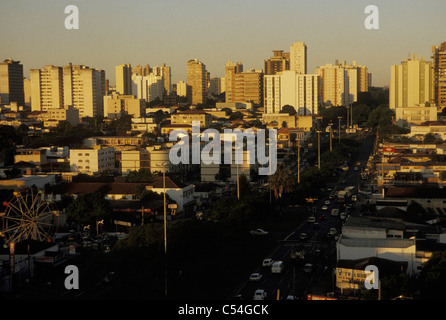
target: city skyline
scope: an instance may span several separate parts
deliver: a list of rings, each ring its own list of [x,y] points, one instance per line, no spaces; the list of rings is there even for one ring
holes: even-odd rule
[[[0,15],[0,33],[4,43],[0,50],[1,59],[13,58],[23,63],[25,77],[29,77],[29,70],[49,65],[63,66],[69,63],[80,64],[104,70],[111,84],[115,85],[115,67],[122,64],[157,66],[165,63],[172,69],[172,84],[186,79],[186,66],[189,59],[197,59],[205,63],[211,77],[224,77],[225,64],[230,60],[242,62],[246,70],[253,68],[263,69],[264,60],[269,58],[274,50],[288,51],[293,42],[305,42],[308,48],[308,73],[313,73],[317,66],[344,60],[351,64],[353,60],[368,67],[373,76],[372,86],[388,86],[390,79],[390,67],[399,63],[412,53],[431,60],[432,45],[437,45],[445,40],[441,32],[445,28],[441,14],[446,8],[446,3],[434,0],[428,5],[414,1],[396,2],[375,1],[379,14],[380,30],[367,30],[364,26],[366,1],[319,1],[315,3],[310,1],[270,3],[266,1],[177,1],[144,3],[140,1],[101,1],[89,2],[83,1],[62,2],[24,0],[3,3]],[[64,8],[72,3],[79,7],[80,30],[67,30],[64,26],[65,17]]]

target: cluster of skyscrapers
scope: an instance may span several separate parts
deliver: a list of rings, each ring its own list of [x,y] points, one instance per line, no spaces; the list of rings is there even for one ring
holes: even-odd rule
[[[187,61],[187,80],[172,84],[171,68],[165,64],[155,67],[125,64],[118,65],[115,69],[116,83],[115,88],[110,86],[104,70],[78,65],[59,66],[47,65],[40,69],[31,69],[29,79],[23,78],[23,66],[20,62],[9,59],[0,64],[0,104],[7,105],[12,102],[21,105],[30,105],[32,111],[46,111],[50,109],[71,107],[79,110],[79,117],[93,117],[99,115],[114,117],[119,116],[124,109],[132,109],[136,116],[144,103],[158,100],[163,104],[168,96],[185,97],[191,105],[207,104],[208,98],[223,100],[222,92],[226,103],[250,103],[264,108],[264,113],[268,114],[279,113],[286,104],[292,106],[299,115],[318,114],[322,106],[346,106],[356,101],[360,92],[367,92],[371,84],[371,74],[366,66],[358,65],[355,60],[351,65],[344,61],[318,66],[313,73],[308,73],[307,61],[308,55],[307,45],[303,42],[294,42],[286,53],[282,50],[273,50],[273,56],[264,60],[264,69],[256,69],[244,70],[242,62],[228,62],[224,67],[224,77],[211,78],[205,64],[197,59]],[[446,105],[446,41],[440,45],[434,45],[432,49],[432,61],[428,61],[415,55],[408,57],[399,65],[391,66],[390,94],[389,105],[397,114],[397,119],[401,119],[403,125],[413,120],[433,120],[434,109]],[[402,116],[411,114],[410,118]]]
[[[414,125],[418,125],[426,121],[437,121],[437,115],[446,105],[446,41],[441,44],[432,46],[432,61],[426,59],[415,54],[411,55],[403,60],[400,65],[391,65],[391,78],[389,88],[389,107],[395,111],[396,122],[399,126],[408,128]]]

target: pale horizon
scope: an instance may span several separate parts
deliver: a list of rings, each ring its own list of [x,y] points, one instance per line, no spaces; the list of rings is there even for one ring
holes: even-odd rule
[[[230,60],[243,63],[245,69],[264,69],[264,60],[272,56],[274,50],[289,51],[290,45],[297,41],[306,43],[308,56],[307,73],[312,74],[317,66],[335,64],[335,60],[367,66],[372,74],[372,85],[381,87],[389,85],[391,65],[397,65],[412,53],[431,61],[432,46],[441,44],[446,38],[442,33],[446,24],[442,14],[446,11],[446,1],[434,0],[425,3],[417,1],[389,1],[379,0],[372,3],[379,8],[379,30],[368,30],[363,26],[367,15],[364,10],[370,3],[362,0],[314,1],[293,1],[285,0],[274,3],[262,0],[191,1],[123,1],[109,0],[40,1],[19,0],[10,2],[2,1],[0,13],[0,34],[3,44],[0,48],[0,57],[2,61],[10,57],[21,62],[24,67],[24,76],[29,77],[29,69],[40,69],[47,65],[81,64],[104,70],[111,85],[115,85],[115,66],[122,64],[159,66],[163,63],[171,67],[172,84],[186,80],[186,62],[196,58],[204,63],[211,77],[224,77],[224,66]],[[69,5],[76,5],[79,9],[79,30],[67,30],[64,26],[65,15],[64,8]]]

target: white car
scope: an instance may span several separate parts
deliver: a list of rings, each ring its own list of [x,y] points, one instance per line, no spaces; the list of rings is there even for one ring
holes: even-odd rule
[[[310,216],[307,220],[307,222],[312,223],[313,223],[317,220],[316,219],[314,216]]]
[[[267,267],[273,266],[272,265],[274,262],[274,260],[270,258],[267,258],[263,260],[262,266]]]
[[[328,210],[328,206],[326,205],[324,205],[320,208],[323,210]]]
[[[323,203],[326,205],[330,205],[331,201],[330,203],[330,200],[327,200]]]
[[[264,229],[254,229],[256,230],[251,230],[250,233],[252,235],[267,235],[268,233],[269,232],[262,230]]]
[[[307,273],[311,273],[313,270],[313,264],[309,263],[305,264],[303,271]]]
[[[250,276],[249,280],[254,281],[260,281],[262,278],[262,274],[258,273],[252,273]]]
[[[259,289],[255,291],[253,298],[255,300],[262,300],[266,299],[267,295],[266,291],[262,289]]]

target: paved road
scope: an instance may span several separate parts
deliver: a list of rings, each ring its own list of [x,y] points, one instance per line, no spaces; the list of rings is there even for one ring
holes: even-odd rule
[[[361,185],[361,171],[364,167],[373,149],[374,137],[370,136],[364,139],[362,144],[350,158],[348,170],[341,173],[337,182],[332,185],[317,202],[309,206],[309,216],[313,215],[318,223],[318,227],[312,222],[306,222],[299,226],[292,233],[285,235],[277,235],[278,246],[267,258],[271,258],[276,261],[283,261],[285,266],[283,272],[279,274],[272,274],[270,267],[260,266],[251,272],[260,272],[263,276],[260,281],[249,281],[249,274],[236,293],[244,299],[252,299],[255,291],[260,288],[267,292],[267,299],[284,299],[289,295],[295,296],[299,299],[305,299],[308,293],[325,296],[329,292],[334,292],[334,276],[333,271],[336,265],[336,241],[337,237],[328,235],[330,229],[334,227],[339,235],[342,230],[343,221],[338,216],[331,216],[332,209],[339,209],[339,213],[346,210],[344,203],[329,199],[330,195],[349,186],[353,186],[353,193],[358,195],[358,189]],[[304,250],[305,256],[304,261],[291,258],[291,251],[297,247]],[[350,203],[352,207],[349,213],[353,215],[359,215],[359,208],[354,203]],[[303,271],[305,263],[312,263],[314,267],[313,272],[309,273]],[[330,202],[326,211],[321,208],[328,199]],[[308,236],[304,241],[300,237],[303,232]]]

